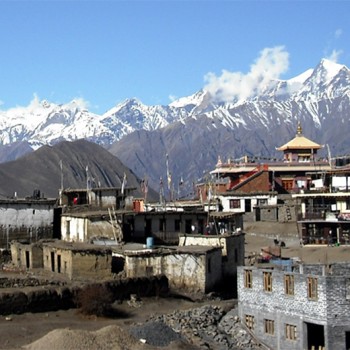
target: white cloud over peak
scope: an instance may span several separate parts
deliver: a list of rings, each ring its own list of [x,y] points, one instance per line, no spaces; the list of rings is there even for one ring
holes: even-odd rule
[[[328,57],[325,57],[329,60],[335,63],[337,63],[339,58],[339,56],[344,52],[341,50],[336,50],[334,49]]]
[[[213,96],[214,100],[222,102],[228,102],[246,99],[259,93],[269,85],[271,81],[279,79],[280,76],[288,70],[289,66],[289,53],[285,50],[284,45],[272,48],[265,48],[260,52],[260,56],[256,59],[255,63],[251,65],[250,70],[246,75],[241,72],[230,72],[226,70],[223,70],[221,75],[217,76],[213,73],[208,73],[204,78],[207,84],[204,88],[206,90]]]

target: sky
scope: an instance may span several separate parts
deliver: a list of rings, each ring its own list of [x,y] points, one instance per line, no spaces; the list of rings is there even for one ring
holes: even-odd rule
[[[248,82],[252,79],[290,79],[317,65],[323,57],[350,67],[350,1],[273,1],[167,0],[150,1],[86,0],[48,0],[36,1],[0,0],[0,110],[29,105],[35,97],[55,103],[67,103],[74,99],[79,99],[94,113],[102,114],[128,98],[136,98],[146,105],[169,104],[175,99],[193,94],[203,88],[224,91],[238,82]],[[243,86],[238,84],[234,93],[244,95]],[[223,93],[222,98],[229,99],[232,95]]]

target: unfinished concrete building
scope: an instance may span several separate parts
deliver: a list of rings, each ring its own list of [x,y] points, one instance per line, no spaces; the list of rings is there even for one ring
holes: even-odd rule
[[[350,282],[349,263],[337,263],[329,265],[314,264],[306,265],[302,264],[298,265],[283,260],[276,264],[261,264],[261,266],[243,267],[238,267],[238,284],[239,314],[243,322],[259,340],[271,348],[278,350],[317,349],[350,349]]]

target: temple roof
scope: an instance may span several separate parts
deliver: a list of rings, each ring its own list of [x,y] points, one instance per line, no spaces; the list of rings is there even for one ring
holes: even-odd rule
[[[279,151],[284,151],[290,149],[296,149],[294,150],[301,149],[319,149],[323,147],[323,146],[318,144],[314,142],[302,135],[302,129],[300,123],[298,123],[297,133],[295,137],[291,140],[285,144],[280,147],[276,148]]]

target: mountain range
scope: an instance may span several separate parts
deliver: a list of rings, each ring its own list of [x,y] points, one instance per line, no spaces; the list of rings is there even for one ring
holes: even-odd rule
[[[173,184],[180,195],[191,191],[193,183],[204,177],[215,165],[219,155],[224,161],[228,158],[235,159],[246,155],[266,157],[282,157],[275,149],[295,136],[298,121],[300,121],[305,136],[322,145],[326,145],[320,155],[328,157],[327,150],[334,156],[348,154],[350,149],[349,124],[350,70],[345,66],[323,59],[316,67],[288,80],[269,81],[266,85],[243,100],[219,101],[207,91],[201,90],[191,96],[181,98],[166,106],[146,106],[136,99],[128,99],[101,115],[90,113],[81,100],[75,100],[65,104],[59,105],[35,98],[28,107],[20,107],[0,112],[0,161],[8,161],[46,145],[54,145],[64,140],[69,141],[84,139],[104,147],[140,178],[147,176],[152,187],[159,190],[160,177],[165,180],[171,174]]]

